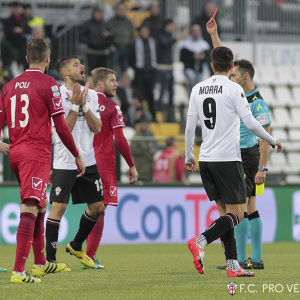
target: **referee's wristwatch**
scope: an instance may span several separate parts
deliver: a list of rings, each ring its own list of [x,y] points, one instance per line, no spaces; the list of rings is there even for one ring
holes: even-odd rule
[[[264,167],[266,166],[260,165],[258,168],[259,171],[268,171],[268,168]]]

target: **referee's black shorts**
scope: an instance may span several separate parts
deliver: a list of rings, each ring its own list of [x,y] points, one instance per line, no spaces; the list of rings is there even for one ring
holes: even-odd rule
[[[258,170],[260,156],[257,144],[256,146],[254,146],[250,148],[241,149],[242,162],[244,169],[245,178],[247,194],[247,197],[255,196],[256,195],[256,191],[255,176]]]
[[[85,174],[81,177],[77,178],[78,172],[77,170],[69,170],[53,169],[52,174],[52,180],[53,184],[50,195],[50,203],[55,202],[64,203],[69,204],[70,194],[72,194],[72,200],[73,204],[88,203],[103,201],[103,192],[101,179],[96,165],[93,165],[86,168]]]
[[[242,203],[246,203],[246,190],[244,177],[244,173],[242,163],[238,161],[228,162],[206,162],[200,161],[199,164],[200,169],[200,173],[205,190],[210,200],[213,201],[221,199],[223,203],[228,204]]]

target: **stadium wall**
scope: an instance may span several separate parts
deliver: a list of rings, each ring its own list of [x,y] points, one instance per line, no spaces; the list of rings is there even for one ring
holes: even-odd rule
[[[209,202],[203,188],[189,187],[120,187],[118,191],[119,195],[119,207],[107,206],[102,244],[140,244],[163,243],[185,243],[187,239],[205,230],[211,222],[218,217],[218,210],[214,202]],[[263,243],[269,243],[283,241],[300,241],[300,188],[293,188],[280,187],[276,188],[266,188],[264,195],[258,196],[257,204],[263,223]],[[0,244],[16,244],[16,232],[19,221],[20,204],[19,187],[0,187]],[[65,244],[73,238],[77,230],[80,218],[86,206],[82,205],[69,205],[65,215],[61,222],[59,242]]]
[[[299,44],[279,43],[265,43],[235,42],[224,42],[223,45],[232,49],[234,55],[234,59],[247,59],[254,63],[256,66],[263,67],[300,67],[300,48]]]

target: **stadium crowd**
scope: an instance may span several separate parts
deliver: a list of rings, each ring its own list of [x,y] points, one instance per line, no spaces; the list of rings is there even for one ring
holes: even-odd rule
[[[186,68],[184,70],[189,86],[193,85],[195,81],[201,79],[203,68],[207,67],[209,61],[210,39],[207,35],[202,15],[207,19],[212,15],[216,4],[212,1],[207,1],[203,14],[194,20],[195,25],[188,30],[182,30],[179,36],[176,27],[176,22],[172,19],[164,18],[161,13],[159,1],[153,1],[139,24],[135,24],[128,16],[128,7],[131,1],[120,1],[114,7],[114,15],[107,20],[104,9],[98,5],[92,6],[91,17],[80,25],[80,53],[71,53],[80,55],[90,76],[93,69],[100,66],[110,68],[118,72],[118,78],[121,88],[115,100],[120,104],[123,113],[126,126],[134,127],[144,113],[149,117],[151,113],[151,121],[179,122],[174,110],[174,92],[173,59],[174,45],[182,43],[180,58]],[[1,65],[0,63],[1,86],[20,74],[29,66],[25,58],[26,42],[34,37],[44,37],[51,45],[51,39],[45,35],[44,20],[35,14],[30,4],[16,1],[10,2],[10,15],[0,21]],[[48,74],[56,79],[61,80],[55,69],[55,63],[52,62]],[[126,87],[123,86],[126,77],[128,78]],[[195,44],[197,52],[192,49]]]

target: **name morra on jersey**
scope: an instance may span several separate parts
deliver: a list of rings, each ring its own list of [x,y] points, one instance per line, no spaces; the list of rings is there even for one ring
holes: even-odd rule
[[[197,116],[201,124],[202,130],[202,137],[203,141],[200,149],[199,160],[204,161],[241,161],[241,157],[239,145],[240,127],[240,118],[252,113],[242,88],[236,83],[230,81],[228,77],[223,75],[215,75],[210,78],[197,84],[193,89],[191,94],[188,112],[188,116]]]

